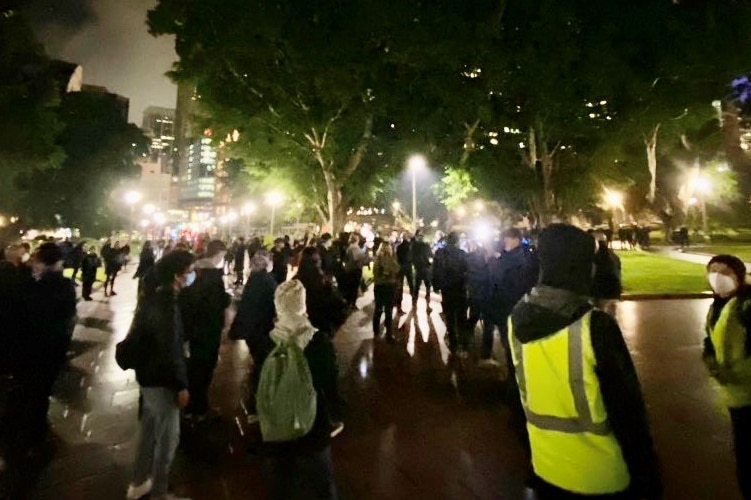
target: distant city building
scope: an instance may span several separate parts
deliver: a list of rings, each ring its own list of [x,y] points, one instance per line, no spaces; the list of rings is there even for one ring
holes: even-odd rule
[[[154,163],[158,160],[163,169],[163,173],[173,175],[173,156],[175,152],[175,109],[154,106],[150,106],[145,109],[143,114],[142,129],[147,136],[151,140],[149,152],[149,156]]]

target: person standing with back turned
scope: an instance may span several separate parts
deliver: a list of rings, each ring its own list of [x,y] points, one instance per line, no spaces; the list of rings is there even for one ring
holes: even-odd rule
[[[590,297],[595,246],[594,238],[571,225],[554,224],[544,230],[539,237],[539,254],[542,272],[538,285],[515,306],[509,324],[509,337],[522,404],[526,413],[533,468],[539,484],[537,491],[539,499],[609,498],[614,499],[657,499],[662,495],[659,468],[637,375],[618,324],[613,317],[592,307]]]

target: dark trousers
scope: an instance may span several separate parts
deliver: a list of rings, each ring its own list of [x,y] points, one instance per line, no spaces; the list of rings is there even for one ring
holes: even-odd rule
[[[407,266],[401,267],[399,274],[398,281],[398,288],[403,291],[404,280],[406,279],[408,288],[414,302],[415,298],[414,283],[414,278],[412,266]]]
[[[305,453],[290,451],[267,457],[264,461],[264,470],[268,491],[268,497],[272,500],[335,500],[337,496],[330,446],[319,452]]]
[[[374,336],[378,336],[380,332],[380,323],[381,315],[385,313],[385,323],[387,336],[391,336],[393,327],[393,303],[395,292],[395,285],[389,284],[376,284],[374,288],[375,300],[375,309],[373,319],[373,328]]]
[[[210,359],[197,358],[191,357],[188,362],[188,376],[190,399],[189,405],[186,409],[186,413],[196,415],[203,415],[207,413],[209,409],[209,402],[208,393],[212,380],[217,361],[217,357]]]
[[[85,279],[82,283],[82,296],[85,298],[90,298],[92,291],[93,285],[95,280],[94,279],[88,280],[90,279]]]
[[[244,266],[236,266],[234,270],[236,275],[236,279],[235,283],[238,284],[243,284],[244,280]]]
[[[466,292],[463,288],[455,289],[442,290],[442,305],[446,323],[447,334],[451,350],[458,348],[466,348],[468,343],[466,338],[467,334],[467,312],[468,308]]]
[[[492,353],[494,329],[495,326],[490,317],[486,301],[474,297],[469,299],[469,315],[468,326],[469,332],[473,333],[476,325],[478,321],[482,321],[482,344],[481,357],[484,359],[489,359]]]
[[[737,408],[729,408],[732,425],[736,465],[737,478],[743,499],[751,500],[751,406]]]
[[[106,275],[106,277],[104,285],[104,290],[106,294],[107,292],[107,287],[109,284],[109,291],[112,292],[114,291],[114,283],[119,270]]]
[[[362,279],[362,269],[358,269],[354,270],[349,270],[344,272],[342,276],[342,282],[340,285],[340,290],[344,298],[352,308],[355,306],[357,301],[360,283]]]
[[[74,266],[73,269],[73,271],[71,279],[74,283],[80,270],[80,266]]]
[[[415,272],[413,292],[413,301],[415,301],[419,295],[420,288],[421,284],[424,284],[426,291],[426,302],[430,302],[431,282],[431,272],[430,268],[419,268],[415,267]]]

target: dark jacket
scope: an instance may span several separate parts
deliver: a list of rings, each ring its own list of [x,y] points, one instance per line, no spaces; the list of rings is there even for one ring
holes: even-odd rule
[[[631,478],[631,486],[636,493],[652,498],[661,490],[659,467],[639,382],[631,357],[618,324],[611,316],[595,309],[591,318],[591,340],[596,362],[595,371],[612,430],[621,447]],[[562,300],[521,301],[514,307],[512,315],[513,334],[521,343],[529,343],[552,335],[574,323],[593,308],[587,300],[565,291],[550,290]]]
[[[313,427],[309,433],[303,437],[293,441],[280,443],[264,443],[265,453],[273,454],[284,453],[314,453],[323,449],[330,444],[331,421],[341,421],[342,409],[342,402],[338,389],[338,370],[335,350],[331,340],[325,332],[318,331],[305,349],[304,353],[311,373],[313,386],[317,394],[317,408],[315,421]]]
[[[147,354],[140,366],[136,368],[136,376],[139,384],[144,387],[164,387],[172,389],[178,392],[188,387],[186,361],[183,348],[184,340],[184,332],[176,292],[170,288],[159,288],[149,299],[140,303],[136,311],[131,329],[138,329],[133,334],[139,337],[144,350]]]
[[[287,267],[292,255],[292,250],[284,246],[281,250],[275,247],[270,251],[273,264],[272,274],[279,285],[286,280],[288,272],[288,267]]]
[[[514,307],[524,295],[528,293],[537,282],[539,273],[539,264],[534,253],[520,246],[513,250],[503,253],[500,258],[490,260],[488,270],[490,306],[494,322],[499,323],[505,322]]]
[[[430,259],[432,255],[430,244],[424,241],[419,241],[415,240],[412,244],[412,261],[416,269],[421,270],[429,269],[431,265]]]
[[[144,248],[141,252],[139,258],[139,264],[135,274],[134,275],[134,279],[139,278],[143,278],[148,275],[151,270],[155,264],[155,256],[153,250],[148,249]]]
[[[396,248],[396,257],[399,264],[401,268],[408,268],[412,266],[412,241],[402,241]]]
[[[233,248],[232,252],[234,256],[234,265],[235,269],[244,269],[245,265],[245,255],[248,251],[247,247],[243,244],[236,243]],[[252,253],[248,255],[252,257]]]
[[[435,289],[445,293],[466,291],[468,266],[467,263],[467,254],[462,250],[452,245],[447,245],[436,252],[433,264],[433,284]]]
[[[273,277],[265,270],[252,272],[246,284],[235,317],[229,332],[229,337],[234,340],[244,339],[248,344],[253,358],[257,362],[264,353],[268,354],[273,345],[269,337],[270,332],[274,326],[275,309],[274,302],[274,295],[277,284]]]
[[[487,301],[489,288],[487,285],[488,281],[488,273],[489,269],[485,254],[483,250],[479,250],[469,254],[467,259],[468,263],[468,294],[470,298],[482,302]]]
[[[333,246],[331,249],[327,249],[322,243],[317,246],[321,261],[321,269],[326,276],[330,278],[335,276],[340,270],[337,270],[335,256],[333,250]]]
[[[63,277],[61,272],[50,271],[42,274],[39,280],[25,281],[25,288],[19,291],[24,300],[24,308],[20,314],[23,318],[21,348],[19,354],[23,360],[28,360],[22,364],[30,370],[40,369],[45,370],[58,366],[64,362],[75,324],[77,299],[74,285],[70,279]]]
[[[193,285],[182,290],[179,298],[185,334],[185,339],[189,342],[191,358],[203,360],[215,360],[220,346],[221,336],[225,321],[225,311],[231,302],[231,296],[226,293],[223,278],[223,270],[209,267],[201,268],[200,261],[196,266],[196,279]]]
[[[622,293],[621,276],[621,263],[619,257],[611,250],[607,246],[607,242],[598,242],[598,249],[594,257],[595,271],[593,279],[593,283],[592,296],[596,299],[619,299]]]
[[[84,256],[81,266],[82,274],[82,281],[87,282],[93,283],[96,278],[97,269],[102,265],[101,259],[94,253],[89,253]]]
[[[32,279],[30,269],[23,265],[17,267],[6,261],[0,261],[0,326],[0,373],[11,373],[19,363],[23,363],[24,357],[19,355],[22,343],[25,339],[25,328],[28,324],[27,313],[28,300],[23,293],[31,286]]]

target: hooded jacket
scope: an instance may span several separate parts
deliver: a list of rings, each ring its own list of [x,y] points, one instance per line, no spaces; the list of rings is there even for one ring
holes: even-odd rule
[[[649,498],[654,498],[661,489],[658,461],[655,453],[644,402],[635,369],[620,329],[616,321],[606,313],[592,309],[589,298],[563,289],[541,285],[535,288],[516,305],[511,315],[513,334],[521,343],[525,344],[546,338],[571,325],[591,311],[591,331],[592,345],[596,360],[595,372],[599,381],[600,389],[608,414],[608,421],[615,436],[619,443],[631,477],[631,487],[637,492],[644,494]]]

